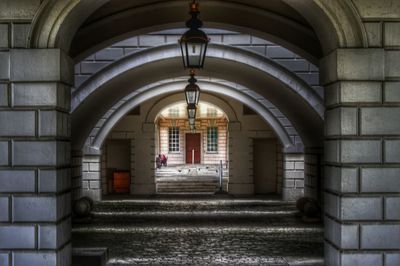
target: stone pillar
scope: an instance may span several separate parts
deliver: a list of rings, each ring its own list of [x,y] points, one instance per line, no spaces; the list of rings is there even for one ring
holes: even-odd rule
[[[59,49],[9,49],[0,51],[0,197],[0,261],[2,265],[70,265],[71,251],[70,239],[71,227],[71,175],[70,166],[71,162],[70,143],[70,88],[73,79],[72,74],[73,68],[72,60]],[[7,36],[0,32],[0,38]],[[23,37],[17,34],[15,38]]]
[[[294,201],[304,196],[304,154],[300,154],[296,153],[293,154],[289,153],[283,153],[283,181],[282,196],[283,200]]]
[[[141,132],[138,132],[134,141],[135,149],[134,157],[135,159],[133,163],[135,169],[131,169],[133,179],[132,181],[131,194],[147,195],[151,195],[156,193],[155,175],[156,168],[155,163],[156,150],[155,152],[155,136],[156,132],[154,123],[143,123]]]
[[[241,130],[241,126],[239,122],[230,122],[228,126],[229,142],[229,173],[228,190],[229,194],[238,195],[249,195],[254,194],[253,165],[252,148],[253,147],[251,138],[249,138],[247,134]]]
[[[322,60],[327,110],[326,114],[325,173],[325,248],[326,264],[346,266],[363,265],[379,266],[386,265],[400,265],[400,138],[400,83],[395,80],[400,80],[400,51],[377,49],[338,49]],[[398,23],[396,37],[400,46],[399,27]]]
[[[72,199],[73,201],[81,197],[82,183],[82,172],[83,174],[82,165],[83,165],[82,160],[82,156],[83,156],[81,151],[72,151],[71,171],[72,175]]]
[[[82,159],[82,186],[81,195],[86,196],[91,198],[95,201],[99,201],[102,199],[101,178],[101,155],[84,155]]]
[[[323,185],[323,149],[309,149],[309,148],[305,150],[305,158],[304,163],[305,161],[304,173],[305,177],[304,181],[305,185],[305,189],[304,193],[306,197],[310,197],[322,202]]]

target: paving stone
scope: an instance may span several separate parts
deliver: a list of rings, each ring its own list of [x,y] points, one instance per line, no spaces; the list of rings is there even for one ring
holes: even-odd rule
[[[280,201],[262,198],[237,199],[204,197],[189,200],[185,197],[162,197],[157,199],[117,200],[106,200],[95,204],[93,224],[89,226],[77,224],[73,225],[73,246],[88,247],[94,243],[109,248],[109,264],[113,266],[120,264],[161,265],[270,265],[280,266],[295,265],[300,262],[308,266],[324,265],[323,260],[322,229],[320,224],[304,224],[293,215],[296,210],[294,204]]]

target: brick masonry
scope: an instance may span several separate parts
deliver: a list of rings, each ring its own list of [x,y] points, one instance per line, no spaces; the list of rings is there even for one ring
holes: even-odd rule
[[[271,59],[296,74],[308,84],[314,88],[323,97],[323,89],[319,84],[319,72],[318,68],[305,59],[281,46],[275,44],[269,41],[252,36],[229,31],[223,31],[210,29],[206,29],[207,33],[211,39],[211,43],[230,45],[253,52]],[[75,87],[78,87],[92,75],[113,62],[123,57],[152,47],[174,43],[178,43],[182,30],[169,30],[165,32],[157,32],[145,35],[136,36],[112,45],[90,56],[75,66]]]
[[[365,22],[368,38],[374,49],[339,49],[324,59],[323,79],[326,84],[326,110],[325,181],[325,207],[326,227],[325,232],[327,265],[386,265],[400,265],[399,239],[400,227],[400,199],[399,195],[400,189],[398,179],[400,168],[399,161],[399,141],[400,129],[398,121],[399,110],[398,83],[400,76],[398,65],[400,54],[397,50],[400,46],[398,29],[400,24],[396,22],[386,22],[380,19]]]
[[[0,265],[70,265],[71,249],[70,235],[71,231],[71,181],[70,120],[69,116],[70,102],[70,88],[73,83],[72,60],[60,49],[27,49],[30,26],[28,17],[17,21],[1,21],[0,26],[0,133],[0,236]],[[24,15],[22,9],[20,15]]]

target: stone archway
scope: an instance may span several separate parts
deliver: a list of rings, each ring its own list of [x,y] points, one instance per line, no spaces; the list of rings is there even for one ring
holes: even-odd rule
[[[383,1],[379,7],[372,1],[288,1],[291,5],[310,22],[320,39],[325,57],[322,62],[324,81],[327,92],[326,147],[327,180],[325,205],[326,219],[326,262],[330,265],[353,265],[369,263],[382,266],[385,261],[396,265],[399,261],[398,216],[396,183],[391,176],[392,171],[397,171],[399,158],[397,150],[399,131],[395,118],[399,112],[397,105],[394,80],[400,77],[397,66],[398,50],[398,35],[390,23],[400,20],[398,13],[399,7],[397,2]],[[35,261],[39,264],[68,265],[70,256],[68,221],[69,213],[69,187],[63,183],[65,172],[69,165],[69,133],[60,124],[68,120],[69,99],[68,88],[73,83],[70,76],[72,65],[70,58],[63,51],[71,43],[70,39],[82,23],[102,2],[76,2],[68,6],[69,1],[43,1],[43,7],[38,11],[34,8],[24,14],[17,12],[16,3],[6,7],[7,12],[2,16],[6,22],[17,22],[21,17],[31,22],[33,18],[28,14],[36,14],[31,36],[31,48],[43,48],[42,50],[24,49],[1,52],[1,79],[12,84],[13,90],[1,90],[7,94],[4,114],[8,127],[0,134],[5,137],[1,142],[1,163],[10,172],[8,176],[17,178],[20,174],[14,171],[14,167],[24,167],[25,171],[33,172],[39,179],[32,178],[34,185],[23,189],[6,182],[3,191],[12,197],[2,197],[2,208],[10,215],[1,218],[7,223],[3,232],[13,235],[22,229],[26,232],[24,240],[5,244],[6,255],[2,256],[8,262],[12,252],[13,259],[22,263]],[[55,236],[46,244],[36,245],[38,233],[34,230],[47,230]],[[57,184],[48,187],[35,184],[49,178]],[[380,177],[386,180],[384,188],[373,185]],[[390,99],[381,96],[383,91],[395,97]],[[10,41],[2,41],[7,48],[11,48]],[[14,226],[15,222],[23,222],[25,226]],[[17,35],[24,39],[26,31]],[[21,192],[27,193],[28,197],[20,197]],[[36,226],[43,221],[47,226]],[[375,48],[367,50],[367,45]],[[30,252],[20,252],[21,248]],[[42,107],[50,108],[43,112]],[[369,30],[365,34],[364,26]],[[10,92],[14,97],[7,97]]]

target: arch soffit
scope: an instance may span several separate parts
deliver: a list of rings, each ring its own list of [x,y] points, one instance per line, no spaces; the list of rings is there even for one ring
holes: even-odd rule
[[[323,118],[324,110],[324,104],[322,98],[306,83],[293,73],[278,64],[272,60],[246,50],[224,45],[213,44],[209,47],[207,57],[221,59],[241,63],[261,71],[267,75],[272,77],[284,84],[294,92],[302,97],[321,118]],[[99,88],[111,80],[134,68],[153,62],[174,58],[178,58],[182,55],[175,45],[165,45],[142,51],[121,59],[115,62],[98,72],[85,82],[73,93],[71,106],[72,112],[77,109],[82,102]]]
[[[153,104],[148,112],[147,111],[145,122],[148,123],[154,123],[159,113],[166,107],[172,104],[179,102],[185,102],[185,95],[180,92],[164,97]],[[220,97],[210,93],[202,92],[200,102],[204,102],[212,104],[217,107],[221,109],[225,114],[229,122],[237,122],[238,118],[236,112],[232,106],[226,101]]]
[[[320,0],[281,0],[295,9],[299,13],[308,21],[315,31],[322,44],[325,54],[335,47],[367,47],[368,45],[365,30],[355,7],[351,0],[326,1]],[[77,34],[78,29],[89,16],[110,0],[100,0],[94,1],[76,0],[72,1],[66,0],[47,0],[42,3],[41,7],[35,16],[31,30],[30,37],[30,46],[33,48],[60,48],[68,52],[73,37]],[[171,6],[172,2],[180,2],[178,1],[172,1],[169,3],[163,3]],[[222,1],[211,1],[209,2],[218,3]],[[244,8],[246,7],[238,3],[236,4]]]
[[[165,95],[182,91],[182,83],[180,82],[164,83],[159,82],[140,89],[139,93],[136,92],[126,97],[124,103],[119,103],[112,113],[98,131],[91,144],[90,150],[100,151],[102,144],[112,129],[128,112],[144,102],[161,95]],[[210,82],[203,86],[203,91],[207,93],[221,95],[232,98],[242,103],[252,107],[271,127],[277,135],[286,150],[292,150],[296,148],[289,134],[279,121],[268,109],[259,102],[250,96],[231,87],[220,84],[215,84]]]

